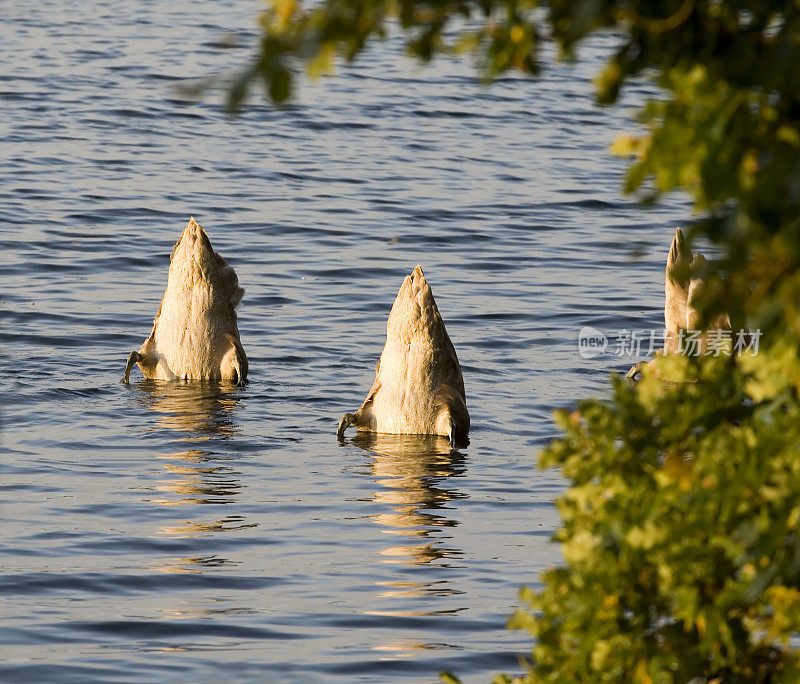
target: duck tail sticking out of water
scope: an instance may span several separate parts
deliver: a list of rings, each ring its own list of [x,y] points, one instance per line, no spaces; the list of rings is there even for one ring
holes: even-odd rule
[[[688,246],[680,228],[677,229],[668,253],[665,271],[665,301],[664,314],[666,337],[666,345],[663,353],[671,353],[677,350],[678,331],[687,328],[687,307],[690,282],[690,267],[694,256]]]
[[[681,229],[677,228],[668,253],[665,271],[665,301],[664,310],[665,332],[665,346],[657,354],[681,354],[680,330],[697,330],[700,323],[700,316],[695,306],[698,300],[698,295],[706,285],[704,274],[707,270],[707,259],[699,252],[693,253],[689,248]],[[707,329],[730,329],[730,320],[727,313],[716,317],[709,322]],[[626,377],[634,379],[649,363],[641,360],[629,370]],[[699,338],[699,353],[705,352],[706,336],[704,331]]]
[[[469,419],[462,375],[457,356],[421,267],[417,266],[404,280],[388,318],[386,343],[377,365],[375,381],[363,404],[355,413],[344,415],[339,424],[337,435],[341,438],[349,425],[355,425],[359,430],[397,434],[433,434],[448,437],[452,446],[468,443]]]
[[[137,363],[145,378],[163,380],[223,380],[241,384],[246,379],[248,368],[247,358],[241,344],[237,324],[236,309],[244,294],[234,270],[213,248],[203,228],[192,217],[174,247],[171,258],[167,284],[151,333],[139,350],[130,353],[122,382],[128,383],[131,368]]]

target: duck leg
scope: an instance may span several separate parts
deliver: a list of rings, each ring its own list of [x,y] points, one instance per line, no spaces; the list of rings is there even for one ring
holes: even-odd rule
[[[129,355],[123,377],[120,381],[120,383],[125,384],[129,384],[129,375],[131,370],[134,365],[142,360],[141,355],[136,351],[132,351]]]
[[[635,380],[636,375],[642,372],[643,368],[647,365],[647,361],[641,361],[633,365],[630,369],[626,375],[626,378]]]
[[[221,375],[224,380],[229,380],[238,385],[244,385],[248,370],[248,363],[247,358],[241,345],[232,335],[227,334],[226,338],[229,348],[223,357],[221,364]]]
[[[345,431],[349,426],[355,424],[357,418],[356,414],[348,413],[344,414],[339,423],[337,431],[337,438],[343,439]]]

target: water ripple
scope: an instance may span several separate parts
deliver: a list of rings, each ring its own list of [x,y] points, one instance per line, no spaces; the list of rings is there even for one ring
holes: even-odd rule
[[[2,287],[0,294],[0,444],[3,450],[0,678],[12,681],[425,681],[448,669],[476,682],[519,669],[515,655],[530,648],[528,636],[504,629],[520,588],[561,557],[549,540],[559,520],[553,503],[564,487],[557,474],[536,469],[537,452],[555,435],[551,410],[604,390],[609,372],[626,370],[623,358],[580,358],[576,332],[585,324],[609,332],[657,327],[663,303],[663,259],[672,229],[689,215],[682,197],[646,211],[618,195],[626,163],[605,154],[616,133],[633,125],[624,115],[653,90],[636,83],[617,111],[587,105],[592,74],[615,46],[613,36],[597,37],[576,65],[554,67],[538,82],[508,76],[489,89],[476,82],[471,65],[444,58],[423,70],[397,57],[400,37],[392,36],[324,82],[305,82],[295,103],[278,110],[257,101],[236,119],[227,116],[219,87],[197,102],[175,88],[181,80],[240,67],[257,39],[254,6],[229,0],[147,4],[96,0],[57,8],[50,4],[7,7],[0,33],[3,154],[0,164]],[[336,442],[337,418],[358,406],[372,384],[391,306],[403,277],[422,264],[461,360],[473,426],[469,449],[454,455],[443,439],[353,436]],[[190,214],[206,227],[216,249],[235,267],[246,293],[238,317],[251,368],[247,386],[234,389],[212,384],[119,383],[127,356],[148,336],[163,291],[172,246]],[[223,49],[235,35],[243,50]]]

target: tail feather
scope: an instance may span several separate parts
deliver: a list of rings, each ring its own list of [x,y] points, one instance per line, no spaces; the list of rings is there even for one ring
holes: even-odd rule
[[[239,284],[238,276],[235,271],[220,254],[215,252],[214,255],[222,284],[227,294],[232,307],[235,311],[244,296],[244,290]]]
[[[684,288],[688,288],[688,280],[684,277],[677,279],[672,272],[673,268],[679,265],[690,264],[693,259],[693,255],[686,242],[681,229],[677,228],[676,233],[671,245],[668,255],[666,267],[666,274],[668,279],[672,281],[677,285]]]
[[[664,310],[665,326],[667,334],[666,350],[668,353],[676,350],[678,330],[687,328],[688,292],[690,283],[688,267],[694,257],[687,245],[681,229],[677,228],[668,254],[665,272],[665,306]],[[683,273],[674,274],[677,267],[682,267]]]

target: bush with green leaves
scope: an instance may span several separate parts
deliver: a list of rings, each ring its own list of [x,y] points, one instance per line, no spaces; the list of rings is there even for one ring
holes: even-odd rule
[[[274,0],[262,17],[263,34],[257,57],[231,90],[231,107],[239,106],[253,81],[262,81],[275,102],[291,96],[294,62],[304,60],[311,75],[330,71],[337,59],[354,60],[369,41],[397,29],[405,33],[407,50],[425,61],[442,52],[471,52],[486,80],[511,68],[535,75],[542,69],[540,45],[554,40],[562,58],[577,58],[581,40],[595,31],[613,31],[620,46],[596,78],[598,102],[612,104],[631,77],[653,78],[665,94],[641,110],[642,132],[619,137],[613,150],[633,157],[625,189],[648,203],[677,188],[689,194],[700,216],[688,238],[712,241],[721,255],[722,287],[708,288],[699,306],[704,319],[729,311],[735,326],[761,330],[759,353],[700,359],[663,357],[655,362],[639,384],[613,379],[611,397],[582,402],[574,411],[556,414],[563,435],[541,455],[542,467],[559,466],[571,487],[557,503],[563,522],[555,537],[563,546],[564,564],[545,573],[540,590],[522,590],[527,607],[512,622],[536,637],[526,681],[756,682],[800,681],[797,639],[800,632],[800,230],[800,3],[795,1],[743,0],[463,0],[324,0],[307,9],[296,0]],[[687,382],[664,383],[658,375]]]
[[[585,401],[573,412],[560,412],[556,418],[564,434],[542,454],[542,466],[559,465],[572,486],[557,504],[563,521],[557,535],[567,565],[545,572],[543,590],[522,592],[533,612],[519,612],[512,625],[527,629],[536,637],[530,681],[620,681],[687,682],[693,679],[748,682],[766,681],[779,675],[786,681],[800,681],[799,655],[787,648],[789,636],[800,629],[800,407],[794,393],[775,380],[785,367],[783,359],[742,356],[738,371],[724,356],[697,365],[684,358],[659,360],[673,378],[679,373],[695,381],[668,387],[651,372],[638,384],[615,379],[613,401]]]

